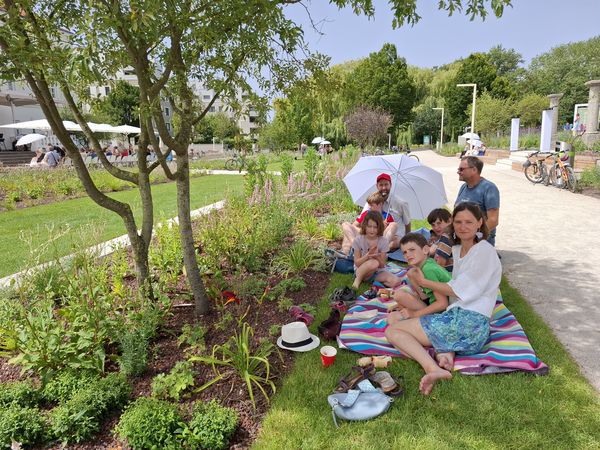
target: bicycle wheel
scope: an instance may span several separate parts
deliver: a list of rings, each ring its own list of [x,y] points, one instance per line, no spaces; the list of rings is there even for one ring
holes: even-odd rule
[[[525,177],[531,182],[535,184],[540,183],[543,179],[541,170],[537,163],[536,164],[532,164],[526,167],[525,166],[524,173]]]
[[[567,166],[566,168],[565,166],[567,177],[567,186],[566,186],[571,192],[575,192],[577,188],[577,181],[575,177],[574,171],[571,166]]]
[[[566,184],[565,179],[563,174],[564,169],[557,164],[554,168],[555,170],[555,174],[553,179],[553,183],[556,188],[562,189],[566,188]]]
[[[544,178],[543,183],[546,187],[550,184],[555,184],[555,180],[556,176],[555,166],[551,166],[549,170],[546,177]]]
[[[237,161],[234,158],[228,159],[225,164],[225,169],[228,170],[233,170],[235,169],[237,165]]]
[[[419,156],[417,156],[414,154],[408,154],[408,156],[413,158],[417,160],[418,161],[420,161],[418,157]]]

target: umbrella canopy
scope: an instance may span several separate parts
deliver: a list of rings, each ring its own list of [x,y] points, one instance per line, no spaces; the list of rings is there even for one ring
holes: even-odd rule
[[[321,142],[325,139],[322,137],[316,137],[310,142],[313,144],[318,144],[323,143]]]
[[[383,173],[389,174],[392,180],[392,186],[389,196],[389,201],[393,208],[394,203],[401,200],[408,203],[411,219],[425,219],[431,210],[444,206],[448,202],[441,174],[433,169],[423,165],[414,159],[405,155],[393,154],[394,155],[372,156],[362,157],[350,171],[343,180],[347,187],[355,204],[363,206],[368,196],[377,190],[376,181],[377,176]]]
[[[131,134],[140,134],[141,132],[141,128],[136,127],[128,125],[120,125],[122,126],[113,127],[114,131],[119,133],[128,135]]]
[[[26,129],[51,130],[51,126],[46,119],[41,119],[39,120],[27,121],[4,125],[0,125],[0,128]],[[81,128],[76,123],[69,121],[63,121],[63,124],[68,131],[81,131]]]
[[[479,140],[480,138],[479,134],[468,132],[460,136],[466,139],[470,139],[473,138]]]
[[[319,144],[324,145],[330,145],[331,143],[330,141],[324,140]]]
[[[32,133],[21,137],[16,143],[16,146],[20,146],[29,144],[46,138],[46,136],[41,134],[36,133]]]

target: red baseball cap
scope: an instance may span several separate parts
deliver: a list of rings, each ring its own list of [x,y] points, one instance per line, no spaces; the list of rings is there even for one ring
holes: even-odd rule
[[[376,182],[378,182],[382,180],[386,180],[390,182],[391,184],[391,177],[390,175],[386,173],[383,173],[377,176]]]

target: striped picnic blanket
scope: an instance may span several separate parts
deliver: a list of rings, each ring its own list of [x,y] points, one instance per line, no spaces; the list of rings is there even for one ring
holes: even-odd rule
[[[544,376],[548,371],[548,366],[538,359],[523,329],[515,317],[503,303],[502,298],[499,292],[490,324],[491,328],[490,338],[480,352],[474,355],[466,356],[456,356],[454,368],[462,373],[475,375],[515,371],[524,371]],[[358,300],[348,312],[343,321],[338,341],[343,347],[362,354],[375,355],[405,356],[387,342],[384,333],[387,323],[385,319],[387,312],[385,305],[386,301],[378,298],[370,300],[360,296]],[[377,314],[370,318],[352,318],[353,314],[362,311],[372,311]]]

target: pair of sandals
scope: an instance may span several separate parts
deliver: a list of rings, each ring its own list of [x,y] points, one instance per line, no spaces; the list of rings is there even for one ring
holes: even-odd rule
[[[334,290],[331,296],[331,301],[335,303],[341,302],[346,303],[353,303],[356,299],[356,292],[350,287],[347,286],[342,288],[338,288]]]
[[[341,314],[340,310],[333,308],[328,318],[324,321],[318,326],[318,332],[321,337],[326,340],[335,340],[339,334],[341,330],[342,321]]]
[[[339,383],[334,392],[337,393],[344,393],[356,387],[361,381],[366,380],[372,382],[375,386],[380,388],[382,392],[389,396],[396,397],[400,396],[404,393],[404,389],[401,383],[396,379],[394,379],[390,373],[386,371],[377,371],[373,364],[364,367],[358,366],[354,366],[349,374],[342,378]]]

